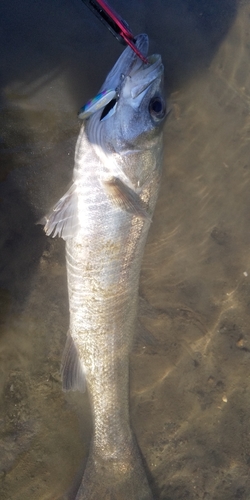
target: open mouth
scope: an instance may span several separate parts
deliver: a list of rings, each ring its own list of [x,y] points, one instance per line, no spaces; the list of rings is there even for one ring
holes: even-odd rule
[[[100,118],[101,121],[111,116],[115,112],[116,104],[119,99],[120,94],[123,88],[126,95],[134,100],[143,93],[156,78],[158,78],[163,71],[163,66],[161,60],[161,56],[157,54],[152,55],[148,57],[148,64],[142,62],[129,46],[126,48],[108,75],[98,94],[81,108],[78,114],[80,119],[87,119],[97,111],[102,110]],[[146,57],[148,52],[148,36],[145,34],[141,34],[136,37],[135,42],[141,53]]]
[[[124,84],[128,87],[126,89],[123,95],[133,99],[135,105],[138,100],[137,97],[142,98],[147,89],[152,83],[155,80],[163,73],[163,66],[161,56],[157,54],[155,54],[148,57],[148,64],[143,63],[140,59],[137,58],[132,60],[132,64],[129,69],[127,76],[123,73],[120,75],[121,83],[116,89],[116,96],[111,99],[103,109],[100,119],[102,121],[112,116],[116,109],[117,102],[119,99],[119,95]],[[130,81],[125,83],[126,76],[130,79]]]
[[[133,67],[131,72],[129,76],[133,79],[133,85],[131,89],[131,96],[133,99],[135,98],[148,88],[149,85],[163,73],[163,66],[160,54],[155,54],[148,57],[148,64],[142,63],[139,69]]]

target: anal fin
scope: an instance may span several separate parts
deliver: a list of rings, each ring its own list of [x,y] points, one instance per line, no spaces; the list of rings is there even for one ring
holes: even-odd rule
[[[79,357],[77,349],[73,340],[70,334],[68,332],[66,343],[63,354],[61,366],[62,384],[63,391],[67,391],[71,390],[75,391],[78,390],[81,392],[85,392],[86,385],[85,378],[84,370]]]
[[[151,220],[150,216],[146,209],[146,204],[135,191],[128,186],[121,180],[117,177],[112,177],[109,179],[102,181],[106,193],[114,204],[116,206],[140,218],[144,219]]]

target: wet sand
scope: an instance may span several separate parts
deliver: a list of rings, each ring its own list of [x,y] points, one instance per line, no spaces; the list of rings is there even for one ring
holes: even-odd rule
[[[166,89],[172,109],[165,128],[165,155],[162,185],[146,248],[141,274],[138,336],[131,357],[131,418],[148,470],[155,498],[162,500],[250,500],[250,440],[249,435],[250,391],[250,342],[249,338],[250,310],[250,141],[250,74],[249,70],[250,32],[250,2],[223,2],[217,13],[215,3],[195,2],[154,2],[160,14],[152,16],[152,2],[138,2],[139,15],[134,7],[131,25],[135,32],[147,31],[152,42],[152,52],[161,51],[166,69]],[[36,12],[45,14],[18,52],[9,32],[8,61],[4,63],[1,118],[2,158],[0,193],[0,263],[0,497],[4,500],[68,500],[73,498],[87,456],[91,430],[91,418],[87,395],[62,393],[59,370],[68,324],[68,305],[63,241],[47,238],[35,223],[64,192],[71,177],[75,144],[80,125],[76,117],[77,109],[95,93],[120,51],[119,46],[97,21],[90,31],[87,12],[81,40],[80,14],[87,11],[75,1],[57,18],[49,3]],[[6,2],[6,26],[33,26],[22,10],[9,18]],[[56,43],[48,29],[44,42],[42,26],[58,25],[61,44]],[[124,17],[130,22],[131,7],[122,2]],[[97,43],[100,32],[103,37],[102,48]],[[37,41],[37,45],[30,44],[29,37]],[[17,65],[23,53],[23,64]],[[51,52],[46,50],[50,40]]]

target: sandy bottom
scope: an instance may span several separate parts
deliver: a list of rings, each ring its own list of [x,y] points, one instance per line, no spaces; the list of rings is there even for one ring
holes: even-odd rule
[[[250,34],[249,26],[250,6],[248,1],[239,8],[235,19],[209,65],[174,89],[170,98],[172,111],[165,128],[166,150],[162,186],[145,253],[141,276],[139,319],[147,341],[138,340],[131,355],[131,417],[141,449],[149,469],[155,498],[162,500],[249,500],[250,494],[250,232]],[[68,305],[63,241],[47,239],[34,223],[63,192],[71,176],[74,147],[79,128],[75,115],[75,103],[63,100],[69,89],[61,75],[54,74],[51,85],[47,82],[33,92],[31,86],[26,95],[17,82],[5,86],[1,128],[4,142],[0,192],[1,211],[0,228],[1,264],[0,285],[0,500],[62,500],[74,498],[74,492],[86,460],[91,432],[91,415],[86,395],[62,393],[59,369],[68,323]]]

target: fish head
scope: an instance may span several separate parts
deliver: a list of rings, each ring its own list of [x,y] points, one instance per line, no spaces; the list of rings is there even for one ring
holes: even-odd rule
[[[116,95],[103,109],[96,112],[88,121],[88,136],[90,141],[98,143],[104,151],[113,152],[120,154],[131,153],[136,150],[143,149],[151,147],[151,143],[159,134],[159,130],[164,121],[166,114],[166,106],[163,89],[163,74],[164,70],[160,55],[153,55],[148,57],[148,64],[144,63],[134,52],[131,48],[127,47],[121,55],[107,77],[99,92],[102,92],[106,89],[116,89]],[[136,45],[143,55],[147,58],[149,42],[147,34],[139,34],[135,40]]]

